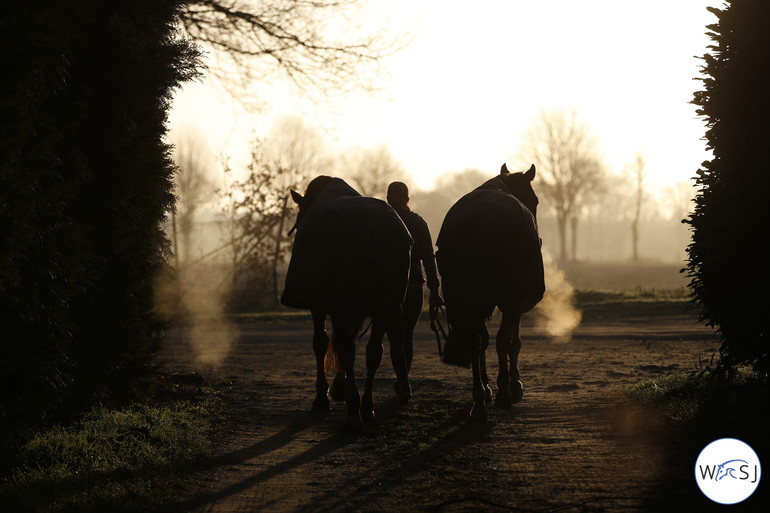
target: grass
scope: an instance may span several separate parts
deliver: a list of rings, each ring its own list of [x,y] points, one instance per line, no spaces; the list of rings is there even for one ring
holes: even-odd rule
[[[680,373],[644,381],[630,386],[626,391],[629,397],[660,412],[666,416],[674,438],[670,446],[672,450],[670,457],[682,469],[689,470],[691,461],[708,443],[721,438],[737,438],[749,444],[760,455],[770,454],[770,440],[766,434],[770,416],[767,406],[770,402],[770,386],[746,369],[741,369],[731,381],[707,367],[701,372]]]
[[[728,379],[708,367],[700,372],[678,373],[644,381],[629,386],[626,392],[629,397],[644,404],[655,407],[673,421],[687,424],[713,417],[712,421],[726,413],[731,415],[748,411],[759,410],[760,414],[756,419],[768,416],[764,411],[770,397],[768,387],[750,370],[746,368],[739,369],[734,378]]]
[[[638,288],[632,291],[609,291],[582,289],[575,291],[574,299],[575,307],[582,312],[584,320],[601,320],[615,318],[627,318],[631,317],[644,318],[690,315],[695,319],[696,313],[690,307],[690,299],[688,291],[684,288],[667,290],[645,289]]]
[[[201,390],[192,401],[187,393],[183,398],[152,405],[135,405],[120,410],[96,408],[71,425],[53,427],[36,435],[24,445],[18,453],[11,470],[0,478],[0,503],[5,511],[61,512],[65,511],[102,512],[157,511],[184,491],[184,477],[193,469],[195,464],[211,454],[211,442],[221,410],[211,391]]]
[[[687,313],[690,299],[688,290],[683,287],[675,289],[657,289],[637,287],[635,290],[621,291],[590,289],[579,289],[574,292],[574,306],[583,313],[583,318],[587,320],[597,320],[627,317],[646,317],[680,315]],[[306,310],[281,309],[261,311],[232,313],[228,318],[239,323],[256,323],[285,324],[304,321],[311,322],[310,312]],[[430,320],[427,297],[424,301],[421,319],[425,321]],[[689,312],[694,318],[695,313]]]

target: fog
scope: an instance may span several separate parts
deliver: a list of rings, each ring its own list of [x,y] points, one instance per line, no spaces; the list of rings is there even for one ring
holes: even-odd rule
[[[574,287],[565,279],[565,275],[550,256],[548,252],[544,252],[544,266],[546,291],[542,300],[535,309],[534,314],[535,322],[538,327],[546,331],[553,341],[559,343],[566,343],[570,341],[573,330],[580,324],[582,314],[574,305]]]

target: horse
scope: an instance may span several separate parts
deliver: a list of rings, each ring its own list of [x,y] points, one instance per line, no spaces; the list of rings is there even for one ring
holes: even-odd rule
[[[409,399],[410,389],[403,339],[400,327],[401,310],[408,283],[412,237],[392,207],[382,200],[362,196],[342,179],[319,175],[309,183],[304,196],[293,190],[291,195],[298,208],[297,220],[289,235],[296,230],[281,303],[286,306],[310,310],[313,322],[313,345],[316,361],[316,396],[311,410],[315,412],[328,412],[330,408],[325,361],[332,359],[339,363],[339,372],[331,390],[334,400],[345,400],[348,410],[344,430],[353,434],[362,431],[364,422],[374,420],[373,382],[383,356],[382,336],[388,332],[391,359],[396,375],[395,389],[398,399]],[[366,350],[367,377],[363,398],[359,396],[354,373],[355,341],[367,316],[371,319],[371,331]],[[331,318],[332,340],[326,333],[326,316]]]
[[[443,363],[472,368],[473,379],[471,419],[485,423],[488,417],[486,406],[493,399],[486,367],[486,350],[490,341],[486,323],[496,307],[502,312],[501,324],[496,337],[496,346],[499,362],[498,389],[495,399],[496,407],[508,408],[522,399],[523,389],[518,368],[518,358],[521,347],[520,322],[522,314],[532,310],[543,297],[545,290],[543,261],[536,217],[538,199],[531,185],[536,173],[534,163],[526,172],[510,173],[504,163],[499,174],[459,199],[446,214],[438,236],[436,258],[444,296],[449,331],[443,355]]]

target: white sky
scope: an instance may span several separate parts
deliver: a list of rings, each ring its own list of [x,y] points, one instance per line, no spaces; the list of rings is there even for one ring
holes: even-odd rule
[[[640,150],[645,154],[649,181],[659,185],[690,179],[705,158],[704,125],[689,102],[701,87],[699,59],[707,50],[706,26],[716,20],[705,6],[723,6],[720,0],[477,0],[470,2],[427,0],[371,0],[368,10],[379,23],[386,19],[392,32],[413,27],[414,43],[385,63],[390,74],[381,93],[373,97],[362,93],[352,95],[339,105],[333,125],[337,147],[387,145],[415,179],[417,187],[429,188],[438,174],[474,167],[495,174],[504,160],[515,162],[519,137],[542,108],[575,108],[598,138],[611,171],[617,171]],[[251,125],[264,133],[276,117],[297,112],[302,103],[281,91],[259,118],[247,118],[204,84],[187,87],[177,97],[171,125],[194,124],[211,137],[212,148],[219,151],[226,140],[236,142]],[[230,152],[244,151],[234,143]]]

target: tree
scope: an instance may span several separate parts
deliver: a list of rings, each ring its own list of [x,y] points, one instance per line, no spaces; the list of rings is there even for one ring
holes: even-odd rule
[[[238,0],[188,0],[180,14],[181,26],[188,35],[205,49],[211,51],[214,61],[208,71],[222,84],[233,92],[235,97],[249,97],[252,85],[282,75],[301,91],[314,99],[319,93],[344,92],[357,88],[373,90],[373,77],[378,74],[380,61],[403,47],[405,38],[401,36],[391,37],[382,27],[372,33],[355,22],[357,11],[363,2],[359,0],[266,0],[260,1]]]
[[[353,187],[364,196],[385,198],[388,185],[393,181],[409,181],[409,176],[401,163],[397,161],[385,143],[373,148],[355,148],[347,151],[340,157],[340,174],[350,181]]]
[[[410,204],[424,219],[428,225],[435,241],[445,216],[451,206],[464,195],[478,187],[494,175],[490,173],[485,173],[476,169],[467,169],[459,172],[448,172],[437,177],[432,190],[428,191],[413,190],[410,186],[411,199]]]
[[[632,163],[626,164],[625,169],[626,173],[630,176],[633,183],[633,208],[631,220],[632,254],[633,261],[639,261],[638,247],[639,235],[639,224],[641,217],[643,204],[645,200],[645,186],[644,182],[645,174],[645,161],[644,156],[640,150],[636,155]]]
[[[286,248],[283,244],[288,241],[284,230],[286,218],[290,215],[289,206],[289,189],[301,189],[316,175],[327,173],[331,166],[331,158],[325,146],[325,142],[322,135],[298,116],[289,116],[279,119],[274,125],[262,144],[265,163],[268,169],[273,171],[272,185],[279,196],[283,194],[283,205],[274,238],[275,252],[272,259],[273,289],[276,306],[280,305],[278,270],[278,266],[283,260],[283,253]]]
[[[280,242],[285,235],[281,227],[283,219],[287,216],[286,191],[277,185],[285,180],[279,170],[272,168],[263,156],[261,142],[255,141],[252,145],[252,158],[247,166],[248,176],[242,181],[235,181],[224,195],[229,249],[231,258],[230,303],[232,308],[275,306],[275,270],[278,264],[284,260],[286,251],[281,251]]]
[[[567,111],[557,109],[549,111],[542,110],[525,133],[523,138],[520,152],[524,161],[536,163],[539,181],[537,187],[545,201],[553,210],[556,216],[560,245],[560,259],[564,261],[576,257],[578,221],[584,210],[594,199],[604,191],[605,174],[603,162],[596,139],[592,135],[587,125],[579,119],[575,110]],[[571,241],[568,246],[567,231],[569,227],[571,234]]]
[[[187,127],[171,137],[174,144],[174,159],[177,166],[177,170],[174,176],[174,191],[176,198],[176,208],[172,213],[172,221],[174,252],[178,266],[184,266],[191,262],[192,237],[195,221],[195,216],[202,206],[211,201],[216,195],[215,187],[210,177],[213,164],[213,156],[203,135],[191,127]],[[177,238],[177,232],[182,243],[180,250]]]
[[[697,113],[705,119],[707,147],[713,151],[713,158],[703,163],[697,173],[695,207],[687,221],[692,228],[692,241],[688,248],[687,272],[692,278],[690,286],[702,319],[710,326],[716,326],[721,337],[721,368],[731,374],[738,365],[749,365],[766,378],[770,372],[770,297],[770,261],[767,257],[767,249],[770,245],[770,214],[766,194],[770,187],[770,170],[767,157],[767,142],[770,138],[770,98],[765,85],[770,81],[770,41],[766,36],[766,21],[770,7],[765,1],[733,0],[722,9],[708,8],[719,20],[708,27],[711,40],[710,52],[703,56],[703,90],[695,93],[693,103],[699,107]]]
[[[0,347],[0,426],[2,447],[56,413],[63,414],[63,405],[80,406],[123,399],[138,392],[149,369],[148,361],[158,348],[162,325],[153,308],[153,281],[165,264],[169,246],[160,226],[173,201],[171,182],[174,168],[169,147],[162,142],[172,89],[197,75],[197,51],[173,29],[180,3],[174,0],[138,0],[130,3],[101,0],[86,2],[41,1],[6,4],[2,19],[0,64],[2,68],[0,119],[0,238],[0,332],[4,341]]]

